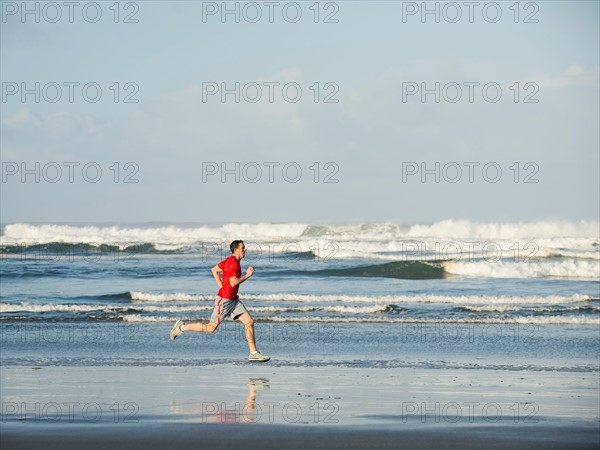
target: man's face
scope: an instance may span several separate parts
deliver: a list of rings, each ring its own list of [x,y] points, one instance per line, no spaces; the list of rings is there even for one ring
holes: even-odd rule
[[[245,243],[239,243],[233,254],[239,259],[245,258],[244,257],[246,253],[246,248],[244,244]]]

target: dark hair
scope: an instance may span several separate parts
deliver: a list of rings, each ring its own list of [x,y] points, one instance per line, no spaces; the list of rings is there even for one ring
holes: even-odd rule
[[[241,244],[243,244],[243,241],[241,240],[233,240],[235,241],[231,242],[230,247],[231,253],[235,253],[234,252],[238,247]]]

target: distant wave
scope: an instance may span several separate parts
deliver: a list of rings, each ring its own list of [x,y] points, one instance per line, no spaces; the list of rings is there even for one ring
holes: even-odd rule
[[[373,277],[416,280],[439,279],[456,277],[600,279],[600,249],[599,222],[544,221],[523,223],[486,223],[447,220],[428,225],[405,225],[388,223],[351,225],[286,223],[228,224],[217,226],[176,224],[172,225],[111,225],[99,226],[36,224],[10,224],[3,227],[0,237],[0,256],[6,260],[18,260],[19,264],[6,264],[1,268],[2,276],[8,279],[49,277],[70,278],[97,278],[111,271],[118,277],[124,276],[137,278],[186,276],[185,272],[156,271],[151,265],[110,265],[114,261],[143,261],[147,258],[201,258],[203,262],[226,258],[230,253],[228,247],[230,240],[243,238],[249,250],[245,264],[253,264],[268,261],[277,266],[312,260],[327,262],[315,270],[295,266],[300,270],[264,270],[265,276],[340,277],[360,278]],[[110,263],[101,265],[89,264],[74,271],[65,264],[52,265],[66,261]]]
[[[58,304],[21,302],[13,304],[0,304],[0,313],[25,312],[41,313],[46,312],[112,312],[124,313],[147,312],[184,313],[212,311],[214,306],[193,304],[183,306],[179,305],[148,305],[141,304],[134,306],[127,307],[96,304]],[[287,305],[283,303],[279,306],[252,306],[252,311],[258,313],[284,313],[327,312],[343,314],[371,314],[401,312],[407,310],[394,304],[379,303],[368,306],[324,305],[317,304],[308,306]],[[600,306],[585,306],[565,307],[555,306],[551,307],[527,306],[519,306],[503,304],[498,305],[474,306],[461,306],[457,309],[463,312],[480,313],[510,313],[514,312],[549,313],[584,312],[595,313],[600,311]]]
[[[341,317],[293,317],[268,316],[259,318],[260,322],[289,323],[376,323],[403,324],[536,324],[540,325],[551,324],[594,325],[600,325],[600,317],[567,316],[548,316],[514,317],[470,318],[422,318],[408,317],[404,318],[392,317],[373,317],[363,318]],[[130,322],[173,322],[173,317],[157,316],[149,316],[132,314],[123,317],[123,321]]]
[[[600,279],[600,261],[590,260],[569,260],[555,260],[533,261],[518,263],[504,261],[492,262],[461,262],[447,263],[445,266],[446,271],[451,274],[476,277],[489,278],[547,278],[551,277],[564,278],[575,278]]]
[[[124,307],[93,304],[80,305],[74,304],[41,304],[25,302],[15,304],[0,304],[0,313],[27,312],[27,313],[60,312],[78,313],[83,312],[138,313],[145,312],[182,313],[188,313],[212,311],[213,305],[162,306],[142,305],[131,307]],[[340,305],[326,306],[252,306],[253,313],[295,313],[316,312],[320,311],[344,314],[375,314],[388,312],[401,309],[392,305],[382,304],[378,304],[370,306],[344,306]]]
[[[317,276],[328,277],[326,276],[347,277],[376,277],[406,279],[438,279],[445,278],[447,274],[444,268],[444,262],[440,261],[425,262],[413,261],[398,261],[373,265],[333,269],[325,269],[309,271],[288,271],[283,273],[294,275]]]
[[[323,305],[321,304],[341,305],[361,303],[384,305],[410,304],[473,305],[472,311],[485,310],[503,312],[503,308],[514,307],[518,308],[527,305],[565,305],[599,303],[600,299],[580,294],[565,296],[554,295],[548,296],[522,296],[462,295],[455,296],[437,295],[348,295],[326,294],[319,295],[280,293],[268,294],[250,294],[241,294],[240,299],[244,301],[287,304],[292,303]],[[145,308],[144,304],[153,305],[170,304],[174,303],[183,304],[203,304],[211,308],[215,298],[215,294],[193,294],[181,292],[149,292],[132,291],[128,292],[81,297],[75,297],[68,304],[45,304],[30,302],[11,303],[7,302],[0,302],[0,312],[15,311],[46,311],[59,310],[86,311],[104,308]],[[105,304],[104,302],[117,302],[117,304]]]
[[[568,258],[573,259],[586,259],[600,261],[600,248],[582,249],[572,250],[558,247],[572,245],[576,247],[589,245],[590,241],[575,240],[571,239],[567,242],[564,238],[560,241],[544,242],[536,241],[534,246],[527,242],[503,241],[498,241],[482,243],[462,242],[415,242],[411,241],[395,242],[355,242],[347,243],[342,247],[337,249],[334,255],[336,259],[369,259],[385,261],[408,261],[412,260],[425,261],[447,260],[472,261],[477,259],[509,259],[526,262],[544,259]],[[549,247],[540,247],[543,243]],[[499,258],[493,252],[499,252]],[[487,248],[490,254],[485,253]],[[532,246],[524,249],[528,245]]]
[[[546,307],[534,306],[493,305],[488,305],[486,306],[468,306],[458,307],[458,310],[465,312],[480,313],[549,313],[567,313],[572,312],[595,313],[600,313],[600,307],[596,306],[573,306],[569,307],[555,306]]]
[[[118,251],[129,253],[152,253],[158,251],[152,243],[113,244],[88,242],[79,243],[75,243],[59,241],[52,241],[45,243],[28,244],[25,240],[15,245],[8,244],[3,238],[2,243],[2,252],[8,255],[21,255],[26,248],[26,255],[41,257],[47,255],[59,254],[86,257],[91,259],[101,254],[106,254],[115,253]]]
[[[205,295],[181,293],[150,293],[144,292],[132,291],[128,293],[130,298],[133,302],[180,302],[203,301],[214,301],[216,295]]]
[[[412,296],[352,296],[282,294],[246,294],[241,298],[248,303],[257,320],[271,322],[341,322],[412,323],[563,323],[597,324],[600,317],[600,299],[583,295],[561,296],[453,296],[418,295]],[[84,322],[91,321],[170,322],[178,318],[207,317],[213,307],[214,295],[178,293],[154,293],[133,291],[128,293],[101,295],[97,297],[75,297],[73,302],[53,303],[30,302],[0,303],[0,321],[17,321]],[[113,300],[119,303],[101,303]],[[438,305],[432,310],[430,305]]]
[[[24,302],[16,304],[8,304],[4,303],[0,304],[0,313],[21,312],[80,312],[103,311],[125,312],[128,308],[111,306],[110,308],[104,305],[93,305],[87,304],[83,305],[69,304],[43,304]]]
[[[235,238],[264,241],[287,239],[300,236],[307,226],[302,224],[228,224],[218,227],[203,226],[187,227],[179,225],[172,225],[156,227],[96,226],[54,225],[53,224],[37,225],[17,223],[4,226],[2,233],[2,245],[34,245],[54,243],[90,244],[96,246],[103,244],[112,245],[124,248],[131,245],[152,244],[159,250],[177,249],[183,246],[205,242],[228,243]]]
[[[580,294],[569,296],[460,296],[426,295],[405,296],[401,295],[371,296],[331,295],[314,295],[279,293],[277,294],[244,294],[240,296],[241,300],[246,300],[268,302],[339,303],[375,303],[396,304],[411,303],[473,305],[497,305],[548,304],[555,305],[599,301],[589,296]],[[128,294],[133,302],[171,302],[214,301],[215,295],[207,295],[180,293],[157,293],[132,291]]]
[[[97,246],[102,244],[123,246],[141,244],[152,244],[159,250],[210,242],[227,244],[237,238],[258,242],[289,242],[314,240],[343,242],[348,241],[370,241],[374,242],[406,240],[437,241],[471,240],[482,241],[548,239],[587,239],[597,243],[600,239],[598,233],[599,221],[544,221],[520,223],[483,223],[468,221],[445,220],[429,225],[404,225],[387,223],[351,225],[315,225],[296,223],[227,224],[219,226],[198,225],[188,226],[178,224],[157,226],[130,226],[124,225],[102,226],[63,225],[47,224],[38,225],[22,223],[5,225],[1,234],[2,245],[33,245],[55,243],[89,244]]]

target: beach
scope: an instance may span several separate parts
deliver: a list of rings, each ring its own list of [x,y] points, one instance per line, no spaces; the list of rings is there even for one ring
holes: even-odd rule
[[[164,448],[168,446],[191,445],[195,448],[480,448],[596,448],[600,437],[598,427],[598,380],[596,374],[488,370],[394,369],[320,367],[308,368],[246,363],[242,365],[221,364],[197,367],[58,366],[52,367],[2,367],[2,448],[108,448]]]

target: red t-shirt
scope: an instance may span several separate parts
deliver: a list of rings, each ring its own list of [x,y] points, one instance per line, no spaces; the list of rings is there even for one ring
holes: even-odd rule
[[[238,299],[238,293],[239,285],[232,287],[229,281],[230,277],[241,277],[241,267],[239,261],[235,256],[232,255],[219,263],[218,266],[222,271],[222,288],[218,291],[218,296],[225,299],[236,300]]]

